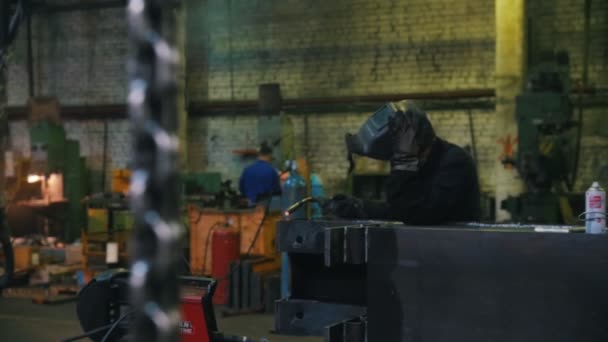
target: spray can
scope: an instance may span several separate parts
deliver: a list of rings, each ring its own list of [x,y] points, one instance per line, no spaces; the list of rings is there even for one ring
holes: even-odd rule
[[[606,193],[600,186],[598,182],[594,182],[586,192],[586,207],[585,209],[586,233],[593,234],[603,234],[606,227]]]

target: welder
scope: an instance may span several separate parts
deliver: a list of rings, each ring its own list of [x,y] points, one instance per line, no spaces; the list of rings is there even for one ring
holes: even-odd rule
[[[257,161],[245,168],[241,176],[239,183],[239,190],[252,204],[270,196],[281,194],[281,189],[280,180],[278,172],[271,163],[273,153],[272,148],[265,143],[262,143],[258,151],[258,157]]]
[[[341,218],[356,219],[396,220],[412,225],[426,225],[478,220],[480,213],[480,199],[478,179],[475,165],[471,155],[462,148],[437,137],[433,128],[425,112],[413,102],[403,101],[385,105],[367,121],[356,135],[347,134],[346,141],[349,152],[383,160],[389,160],[391,169],[387,182],[386,202],[376,202],[340,195],[335,196],[327,207],[336,216]]]

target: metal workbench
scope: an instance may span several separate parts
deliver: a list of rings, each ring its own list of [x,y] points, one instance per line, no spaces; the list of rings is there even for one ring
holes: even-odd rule
[[[534,232],[556,228],[512,225],[474,225],[470,224],[430,227],[412,227],[391,223],[344,221],[285,221],[278,224],[278,244],[281,251],[288,252],[291,265],[291,297],[276,303],[275,328],[279,333],[303,335],[324,335],[329,342],[384,341],[406,342],[415,341],[506,341],[608,341],[608,236],[577,233]]]

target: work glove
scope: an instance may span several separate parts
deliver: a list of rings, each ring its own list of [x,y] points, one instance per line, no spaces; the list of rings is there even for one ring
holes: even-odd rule
[[[341,194],[339,194],[334,196],[331,200],[327,201],[323,206],[323,212],[324,216],[336,217],[346,219],[365,219],[367,216],[365,211],[364,202],[363,200]]]
[[[414,104],[410,102],[403,101],[395,104],[398,110],[390,120],[389,125],[389,130],[391,135],[393,151],[391,159],[391,169],[397,171],[418,171],[422,164],[421,160],[423,150],[429,148],[435,138],[434,131],[425,113]]]

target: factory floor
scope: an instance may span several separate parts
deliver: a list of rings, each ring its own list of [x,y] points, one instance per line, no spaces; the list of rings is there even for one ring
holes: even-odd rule
[[[75,303],[69,303],[57,305],[44,305],[34,304],[29,300],[0,298],[0,341],[13,342],[56,342],[68,337],[77,335],[82,333],[75,312]],[[218,315],[218,325],[221,331],[226,333],[254,338],[266,337],[270,342],[321,342],[324,338],[316,337],[290,337],[273,335],[269,333],[273,325],[273,317],[269,315],[255,314],[257,315],[246,315],[224,318]]]

